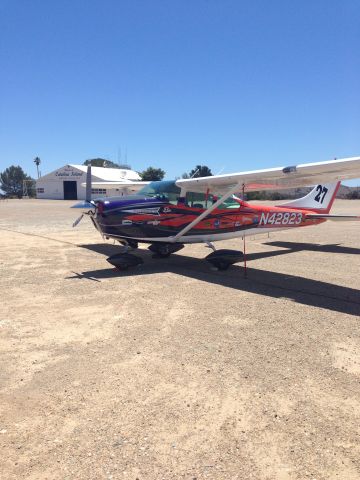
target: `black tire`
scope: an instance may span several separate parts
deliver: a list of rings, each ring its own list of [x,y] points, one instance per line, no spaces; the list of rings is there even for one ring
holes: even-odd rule
[[[218,270],[223,271],[227,270],[231,264],[224,262],[219,262],[219,264],[217,266]]]

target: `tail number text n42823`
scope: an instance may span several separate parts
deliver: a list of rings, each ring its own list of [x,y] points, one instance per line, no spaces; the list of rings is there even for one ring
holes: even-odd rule
[[[262,212],[259,224],[264,225],[270,224],[271,225],[299,225],[302,221],[302,213],[298,212],[270,212],[268,213]]]

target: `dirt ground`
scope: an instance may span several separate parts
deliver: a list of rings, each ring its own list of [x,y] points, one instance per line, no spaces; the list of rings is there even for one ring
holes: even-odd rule
[[[290,480],[359,480],[360,474],[360,297],[359,293],[360,251],[360,222],[332,223],[248,239],[248,279],[244,278],[241,264],[223,272],[212,271],[203,259],[210,251],[202,245],[189,246],[166,260],[154,260],[144,246],[140,253],[145,265],[119,274],[105,260],[119,248],[110,241],[105,243],[86,217],[75,230],[70,226],[81,211],[69,208],[73,202],[38,200],[0,201],[0,352],[0,478],[5,480],[84,479]],[[360,213],[360,201],[336,201],[333,212]],[[242,248],[239,239],[218,243],[223,248]]]

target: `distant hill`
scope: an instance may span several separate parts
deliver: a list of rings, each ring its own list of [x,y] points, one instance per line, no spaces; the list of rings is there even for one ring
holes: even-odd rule
[[[337,194],[336,198],[349,199],[360,199],[360,188],[359,186],[355,187],[351,187],[343,185],[342,184]]]

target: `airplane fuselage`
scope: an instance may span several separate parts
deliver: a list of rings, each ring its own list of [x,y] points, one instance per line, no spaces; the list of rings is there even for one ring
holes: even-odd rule
[[[120,240],[132,240],[145,243],[162,242],[172,242],[175,236],[207,209],[203,206],[191,206],[181,201],[171,202],[166,198],[132,195],[110,199],[103,199],[96,202],[97,207],[93,219],[96,226],[105,237]],[[294,228],[322,223],[326,220],[305,218],[308,211],[270,206],[256,205],[241,201],[236,205],[232,205],[228,208],[217,208],[176,241],[180,243],[186,243],[209,242]]]

